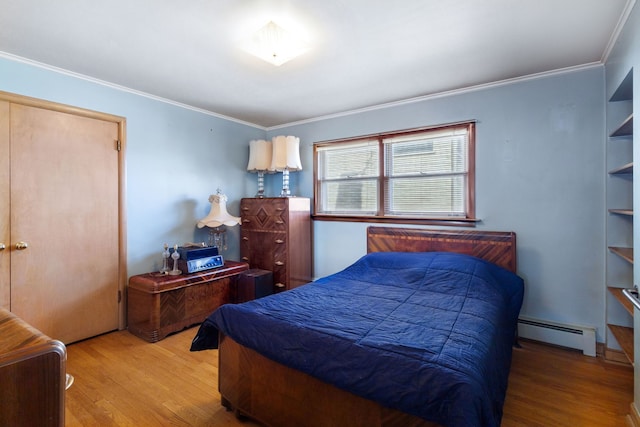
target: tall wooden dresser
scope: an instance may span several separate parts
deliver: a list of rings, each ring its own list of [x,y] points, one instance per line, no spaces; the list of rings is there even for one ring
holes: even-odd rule
[[[274,292],[291,289],[311,281],[311,232],[310,199],[295,197],[276,197],[274,198],[242,198],[241,203],[241,254],[242,260],[248,263],[250,268],[273,271]]]

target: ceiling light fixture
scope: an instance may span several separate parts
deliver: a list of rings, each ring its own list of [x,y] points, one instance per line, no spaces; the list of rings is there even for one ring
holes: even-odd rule
[[[243,43],[242,48],[249,53],[276,66],[279,66],[304,53],[310,48],[302,38],[284,29],[272,21],[271,21],[257,31],[247,40]]]

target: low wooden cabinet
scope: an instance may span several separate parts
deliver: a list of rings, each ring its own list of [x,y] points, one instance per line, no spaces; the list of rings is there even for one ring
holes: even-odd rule
[[[236,302],[236,287],[239,274],[248,269],[247,262],[226,261],[223,267],[196,273],[173,276],[156,273],[147,273],[129,278],[128,297],[128,328],[131,333],[149,342],[157,342],[168,335],[204,321],[208,315],[221,305]]]
[[[274,292],[291,289],[311,281],[311,232],[310,199],[294,197],[277,197],[275,198],[242,198],[241,203],[241,259],[249,264],[251,269],[261,269],[273,272]]]
[[[273,275],[271,271],[258,269],[251,269],[240,274],[238,281],[237,303],[245,302],[273,294]]]
[[[0,309],[0,426],[64,426],[66,374],[66,348],[62,342],[50,338],[5,309]]]

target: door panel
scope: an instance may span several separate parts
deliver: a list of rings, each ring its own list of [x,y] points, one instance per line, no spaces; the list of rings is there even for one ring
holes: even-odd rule
[[[118,136],[118,127],[116,123],[33,107],[11,104],[11,311],[50,337],[69,343],[118,328],[119,229],[118,156],[115,146]],[[21,250],[15,249],[17,242],[27,242],[28,248]]]
[[[6,248],[0,251],[0,307],[10,310],[10,251],[8,248],[10,245],[10,206],[9,191],[10,187],[9,172],[9,145],[10,125],[9,103],[4,101],[0,101],[0,245],[4,245]]]

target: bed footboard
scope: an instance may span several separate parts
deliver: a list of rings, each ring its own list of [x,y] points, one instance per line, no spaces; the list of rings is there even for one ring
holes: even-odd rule
[[[384,407],[372,401],[342,390],[321,381],[301,372],[275,362],[221,334],[219,348],[219,388],[222,398],[222,404],[238,416],[245,416],[269,426],[278,427],[298,426],[319,427],[324,426],[341,427],[431,427],[438,426],[422,419],[402,412]]]

